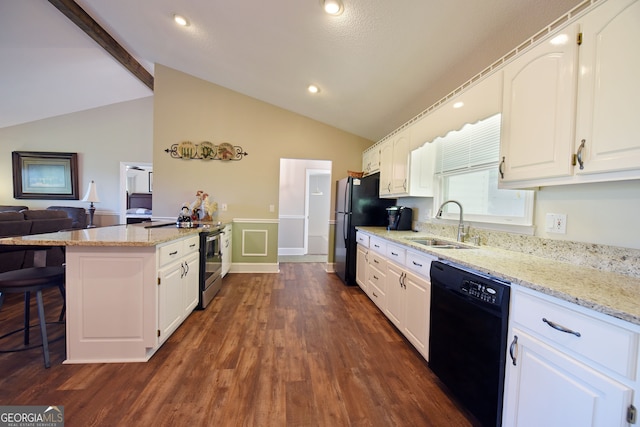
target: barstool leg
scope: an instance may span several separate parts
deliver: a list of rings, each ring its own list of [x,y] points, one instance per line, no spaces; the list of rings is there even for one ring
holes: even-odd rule
[[[66,311],[66,296],[64,284],[61,284],[59,287],[60,292],[62,296],[63,301],[63,305],[59,316],[59,320],[57,321],[61,322],[64,318]]]
[[[30,340],[30,292],[26,291],[24,295],[24,345],[27,346]]]
[[[40,320],[41,335],[42,337],[43,353],[45,368],[49,368],[50,366],[49,354],[48,347],[48,343],[46,327],[46,322],[44,310],[42,291],[38,290],[36,293],[39,320]]]

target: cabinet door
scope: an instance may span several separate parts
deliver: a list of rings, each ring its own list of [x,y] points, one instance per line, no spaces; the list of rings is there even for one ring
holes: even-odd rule
[[[518,427],[615,426],[626,426],[626,410],[631,403],[632,389],[586,366],[514,327],[511,336],[515,367],[510,357],[507,361],[507,372],[505,388],[505,405],[503,419],[503,425]],[[514,336],[517,336],[517,342],[513,343]]]
[[[410,142],[408,132],[408,130],[403,132],[393,140],[393,152],[392,156],[393,160],[392,173],[392,194],[404,194],[408,193],[408,179],[410,146]]]
[[[617,171],[640,168],[640,140],[637,129],[638,115],[636,104],[640,96],[640,80],[638,75],[640,68],[640,1],[636,0],[606,1],[580,20],[583,37],[580,49],[580,78],[578,88],[578,106],[576,147],[585,142],[581,155],[584,162],[584,169],[576,168],[576,173],[585,174],[609,171]]]
[[[159,316],[160,342],[166,340],[182,321],[184,309],[183,300],[183,282],[184,268],[183,263],[180,261],[171,264],[163,269],[159,270],[158,275],[160,281],[159,286],[159,306],[158,304]]]
[[[393,175],[392,177],[393,163],[393,145],[391,140],[387,140],[380,148],[380,182],[379,193],[380,197],[390,195],[392,192],[392,183]]]
[[[197,305],[199,301],[199,253],[196,252],[187,257],[183,262],[184,274],[182,279],[183,293],[183,317],[186,318],[194,309]]]
[[[397,328],[401,329],[404,322],[404,315],[405,309],[404,305],[405,297],[405,293],[403,287],[404,273],[403,268],[393,263],[389,262],[387,266],[387,278],[386,305],[385,314],[389,320],[393,322]]]
[[[504,73],[503,109],[501,139],[501,169],[504,173],[503,182],[554,177],[569,176],[573,173],[572,161],[575,118],[575,93],[577,69],[576,64],[577,59],[576,26],[570,26],[558,34],[527,52],[505,67]]]
[[[356,282],[366,293],[367,291],[368,264],[368,248],[367,248],[359,244],[357,246],[356,269]]]
[[[404,324],[402,330],[404,334],[407,338],[422,355],[428,361],[428,348],[430,301],[430,282],[411,273],[406,273],[404,280],[405,313]]]
[[[227,225],[224,229],[224,233],[221,244],[222,244],[221,252],[222,254],[222,269],[221,274],[223,278],[230,270],[232,262],[232,225]]]

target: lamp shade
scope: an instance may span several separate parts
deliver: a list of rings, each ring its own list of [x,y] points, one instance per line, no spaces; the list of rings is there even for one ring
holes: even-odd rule
[[[97,194],[96,183],[92,180],[90,183],[86,193],[82,201],[96,202],[100,202],[99,198]]]

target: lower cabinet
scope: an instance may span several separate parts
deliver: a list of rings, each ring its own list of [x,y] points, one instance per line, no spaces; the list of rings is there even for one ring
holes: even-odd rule
[[[428,346],[430,302],[430,263],[437,258],[421,252],[412,250],[396,244],[389,243],[377,237],[370,237],[368,248],[358,243],[357,281],[370,298],[404,336],[408,339],[424,358],[428,360]],[[360,282],[360,277],[366,271],[367,279],[365,287]]]
[[[368,254],[369,248],[360,244],[357,244],[356,265],[356,282],[365,293],[368,293]]]
[[[506,372],[503,425],[516,427],[607,426],[627,426],[634,417],[635,410],[633,406],[634,389],[637,385],[638,335],[636,331],[626,328],[619,322],[609,322],[605,316],[583,310],[574,310],[569,303],[512,286],[511,322]]]
[[[171,335],[193,310],[197,306],[198,300],[199,265],[199,237],[197,235],[186,239],[172,242],[158,248],[158,340],[161,344]]]
[[[430,298],[430,281],[411,272],[405,267],[389,261],[387,267],[387,296],[386,315],[424,357],[428,361],[428,345]]]
[[[222,267],[221,276],[223,277],[230,271],[232,263],[232,224],[228,224],[224,227],[222,240],[221,244],[222,262]]]
[[[367,288],[367,293],[374,303],[384,312],[387,304],[386,298],[387,278],[386,280],[387,270],[387,260],[381,255],[371,250],[369,254],[368,281]]]

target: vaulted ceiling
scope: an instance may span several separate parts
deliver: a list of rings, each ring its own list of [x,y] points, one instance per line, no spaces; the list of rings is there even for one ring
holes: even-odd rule
[[[75,0],[81,7],[152,74],[156,62],[372,140],[378,140],[423,110],[580,2],[582,0],[344,0],[344,12],[337,17],[324,14],[320,0],[134,0]],[[46,0],[0,0],[0,127],[8,126],[153,95],[152,91],[115,60]],[[190,26],[180,28],[171,20],[176,13],[189,18]],[[319,86],[321,91],[313,96],[305,90],[310,83]]]

